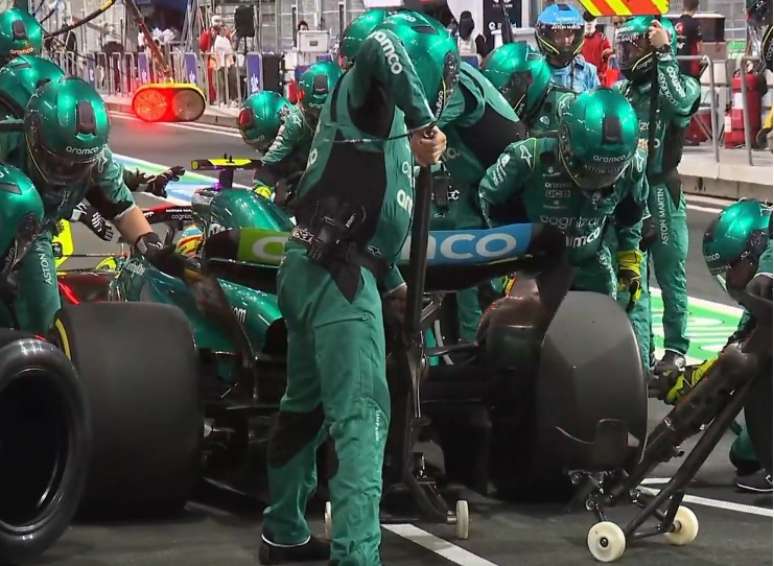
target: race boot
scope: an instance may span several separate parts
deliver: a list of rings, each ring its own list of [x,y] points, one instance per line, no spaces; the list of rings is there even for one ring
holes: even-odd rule
[[[296,545],[282,545],[270,542],[268,532],[263,532],[260,537],[259,554],[259,562],[264,565],[268,565],[301,562],[316,561],[324,561],[330,559],[330,544],[322,540],[312,536],[304,543]]]
[[[655,365],[653,372],[656,375],[662,375],[668,372],[682,372],[686,366],[686,361],[684,355],[670,350],[666,350],[662,358]]]
[[[746,492],[762,494],[763,493],[772,493],[772,475],[764,469],[762,468],[757,471],[745,476],[737,476],[735,483],[738,489]]]

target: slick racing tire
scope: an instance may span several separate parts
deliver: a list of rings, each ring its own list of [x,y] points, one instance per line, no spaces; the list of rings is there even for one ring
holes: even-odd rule
[[[86,480],[92,439],[91,422],[86,394],[73,366],[55,346],[36,337],[8,330],[0,330],[0,565],[22,563],[40,554],[56,541],[68,526],[78,507]]]
[[[54,326],[55,338],[76,367],[86,387],[93,417],[94,449],[83,505],[85,514],[153,515],[177,510],[184,505],[199,477],[200,451],[203,423],[198,394],[199,366],[191,330],[179,309],[170,306],[147,303],[95,303],[64,307],[58,314]]]

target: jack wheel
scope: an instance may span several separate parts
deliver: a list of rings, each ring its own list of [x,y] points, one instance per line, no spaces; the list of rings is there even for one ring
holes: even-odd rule
[[[324,509],[324,535],[327,540],[331,540],[332,536],[332,507],[330,501],[326,501]]]
[[[677,510],[673,523],[674,531],[663,534],[670,544],[677,546],[687,545],[691,543],[696,539],[699,529],[699,524],[698,519],[694,512],[685,506],[680,506]]]
[[[621,528],[615,523],[608,521],[603,521],[592,526],[587,535],[587,545],[590,552],[597,561],[604,562],[613,562],[619,559],[623,554],[626,548],[626,538]]]
[[[469,529],[470,523],[468,502],[465,500],[458,500],[456,503],[456,522],[455,526],[456,530],[456,538],[460,540],[467,540],[469,537]]]

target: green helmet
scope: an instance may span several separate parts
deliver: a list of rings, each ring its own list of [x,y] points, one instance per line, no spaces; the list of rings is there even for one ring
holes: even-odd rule
[[[80,78],[66,77],[48,83],[34,93],[28,104],[24,122],[24,128],[29,158],[44,183],[57,186],[74,184],[85,180],[108,142],[110,126],[107,108],[98,93],[87,83]]]
[[[312,65],[303,73],[299,82],[300,102],[305,111],[311,112],[314,116],[318,116],[329,95],[333,90],[335,85],[342,73],[340,67],[331,61],[324,61]]]
[[[566,170],[576,184],[583,190],[598,190],[611,186],[622,175],[635,153],[638,142],[638,122],[636,114],[631,105],[622,94],[608,89],[599,88],[581,94],[569,102],[560,112],[559,135],[559,151],[561,160]]]
[[[655,50],[651,44],[648,35],[650,27],[655,18],[651,16],[636,16],[625,21],[616,31],[615,42],[616,57],[624,76],[630,80],[641,81],[650,77],[655,63]],[[677,34],[671,21],[667,19],[658,20],[670,37],[670,44],[673,55],[677,53]]]
[[[487,58],[483,64],[482,72],[505,98],[509,102],[520,119],[527,120],[538,112],[547,93],[551,80],[551,70],[543,55],[536,51],[524,42],[504,44],[492,52]]]
[[[339,48],[340,64],[345,69],[351,67],[362,44],[371,32],[388,17],[389,11],[382,9],[372,9],[360,15],[349,24],[343,34]]]
[[[756,273],[759,259],[771,239],[771,230],[772,208],[757,200],[751,199],[738,201],[724,209],[711,223],[704,234],[703,243],[703,253],[705,262],[711,274],[724,289],[743,289]]]
[[[57,65],[50,61],[37,56],[26,55],[17,57],[5,65],[0,71],[0,104],[19,118],[23,118],[25,108],[30,98],[37,89],[46,83],[63,77],[64,73]]]
[[[20,232],[26,232],[25,236],[27,240],[35,235],[44,215],[44,208],[41,198],[32,181],[20,170],[9,165],[0,163],[0,271],[9,267],[9,261],[14,263],[21,259],[18,255],[20,251],[13,246]]]
[[[273,142],[282,123],[282,118],[290,111],[291,103],[286,99],[274,91],[262,91],[252,95],[245,100],[240,111],[237,121],[240,133],[246,143],[259,151],[266,152]]]
[[[4,65],[13,58],[20,55],[41,55],[43,48],[43,28],[35,18],[26,11],[18,8],[11,8],[0,13],[0,66]]]
[[[394,53],[393,40],[384,32],[391,32],[400,40],[407,53],[422,84],[425,96],[436,118],[440,117],[457,84],[460,62],[456,41],[452,37],[439,23],[417,12],[401,11],[387,18],[371,35],[382,47],[384,54],[391,66],[391,72],[398,74],[403,72],[402,64]]]

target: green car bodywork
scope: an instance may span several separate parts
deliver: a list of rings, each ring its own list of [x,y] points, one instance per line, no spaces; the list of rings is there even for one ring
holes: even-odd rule
[[[112,300],[153,302],[174,305],[183,310],[191,325],[197,347],[200,351],[213,354],[216,360],[217,377],[228,384],[235,380],[233,355],[236,346],[224,330],[203,315],[197,307],[193,296],[186,283],[155,268],[141,256],[135,255],[120,263],[118,275],[112,282],[109,295]],[[225,231],[237,230],[252,238],[262,235],[284,242],[294,223],[286,213],[270,201],[248,189],[240,188],[226,188],[219,191],[204,189],[198,191],[194,203],[194,222],[202,232],[203,240]],[[276,295],[223,279],[218,280],[237,319],[242,325],[255,351],[260,352],[264,345],[266,334],[271,324],[281,318]],[[264,258],[267,263],[277,265],[282,252],[282,245],[274,245],[272,258]],[[236,260],[249,264],[251,247],[247,246],[237,255]],[[207,250],[204,242],[201,249]]]

